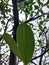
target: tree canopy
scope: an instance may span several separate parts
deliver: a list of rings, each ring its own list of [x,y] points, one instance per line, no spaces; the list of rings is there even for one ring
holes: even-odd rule
[[[11,0],[11,3],[10,0],[0,0],[0,24],[1,24],[1,27],[0,27],[0,41],[1,43],[0,43],[0,51],[2,49],[2,47],[5,47],[6,46],[6,48],[8,48],[8,50],[6,50],[6,52],[4,52],[4,49],[3,52],[5,53],[0,55],[2,55],[2,60],[1,61],[2,61],[2,63],[4,63],[7,64],[7,61],[9,63],[8,60],[10,60],[10,59],[8,59],[10,55],[6,54],[10,50],[9,47],[10,47],[10,45],[8,46],[6,42],[8,42],[11,43],[11,41],[8,39],[8,36],[5,35],[5,37],[7,37],[7,40],[5,40],[5,38],[4,38],[4,32],[5,34],[9,35],[9,38],[11,39],[11,36],[14,41],[14,42],[17,42],[17,37],[18,37],[18,39],[20,40],[19,44],[20,44],[20,48],[22,53],[21,53],[22,54],[21,57],[19,58],[17,63],[21,62],[19,61],[20,58],[22,59],[22,57],[24,57],[24,54],[23,54],[24,52],[23,52],[23,48],[25,50],[25,47],[27,49],[26,47],[28,47],[28,46],[26,46],[26,45],[28,45],[28,44],[25,44],[25,46],[23,47],[22,41],[23,43],[26,42],[26,43],[29,43],[31,48],[33,48],[31,47],[32,46],[30,40],[34,41],[34,44],[33,44],[35,48],[34,48],[34,53],[32,49],[30,52],[25,52],[28,53],[26,55],[30,53],[33,53],[33,56],[30,60],[31,63],[33,63],[34,65],[46,65],[49,64],[49,61],[47,62],[47,56],[49,58],[49,34],[48,33],[49,33],[49,26],[48,26],[48,23],[49,23],[49,0],[27,0],[23,2],[20,2],[18,3],[17,0]],[[27,25],[25,29],[25,26],[20,27],[21,28],[21,30],[20,29],[18,33],[16,32],[17,31],[17,27],[23,23]],[[29,28],[31,29],[32,32],[29,33],[30,30],[28,31]],[[26,41],[23,40],[25,39],[25,34],[26,34],[26,39],[27,39]],[[32,37],[29,38],[29,35],[31,35]],[[21,38],[21,35],[23,36],[23,38]],[[12,49],[16,47],[13,46]],[[29,26],[29,28],[27,28],[27,26]],[[40,62],[36,62],[36,60]],[[33,36],[35,37],[32,39]],[[29,60],[27,59],[28,60],[27,62],[28,63]],[[15,55],[15,52],[14,52],[14,55]],[[23,61],[24,61],[24,58],[23,58]],[[22,17],[23,19],[20,18]],[[25,33],[23,31],[25,31]],[[21,32],[20,34],[19,32]],[[7,41],[7,40],[9,40],[9,41]],[[3,56],[5,56],[5,58]],[[14,60],[13,62],[15,62]],[[3,31],[3,34],[2,31]],[[26,57],[29,58],[29,57]],[[22,16],[21,15],[22,14]],[[22,28],[22,27],[24,27]],[[33,33],[33,35],[32,34]],[[18,34],[16,35],[16,34]],[[19,35],[17,36],[17,35]],[[36,39],[34,40],[34,39]],[[18,52],[16,51],[16,52]],[[30,54],[30,55],[32,55]],[[40,58],[38,59],[38,58]],[[43,59],[43,58],[45,58]],[[13,63],[11,62],[11,63]],[[24,17],[24,18],[23,17]],[[27,29],[26,28],[27,28]],[[20,37],[19,36],[20,36]],[[19,38],[20,38],[20,39]],[[24,38],[24,39],[23,38]],[[5,42],[6,41],[6,42]],[[21,42],[21,43],[20,42]],[[30,42],[30,43],[29,42]],[[12,43],[13,44],[13,43]],[[21,47],[22,47],[22,48]],[[29,48],[28,49],[29,49]],[[15,50],[15,49],[14,49]],[[27,50],[26,50],[27,51]],[[29,50],[28,50],[29,51]],[[18,55],[19,56],[19,55]],[[12,56],[13,57],[13,56]],[[25,58],[26,59],[26,58]],[[10,65],[10,64],[9,65]]]

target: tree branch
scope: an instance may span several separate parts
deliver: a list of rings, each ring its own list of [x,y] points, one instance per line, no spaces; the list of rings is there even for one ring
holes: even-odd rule
[[[40,15],[34,18],[35,17],[33,17],[28,20],[24,22],[27,23],[31,21],[35,20],[41,17],[41,16],[48,15],[48,13],[44,13]]]
[[[42,54],[31,59],[31,61],[36,59],[44,55],[49,49],[45,50]]]
[[[5,33],[7,29],[7,28],[9,21],[13,18],[8,19],[8,20],[5,27],[4,32]],[[0,38],[0,42],[2,40],[3,36]]]
[[[37,65],[35,62],[31,61],[31,63],[34,63],[32,64]]]
[[[42,60],[43,56],[43,54],[40,58],[39,63],[39,65],[41,65]],[[41,54],[44,52],[42,47],[41,50]]]
[[[12,0],[13,8],[14,21],[13,34],[12,32],[13,36],[13,38],[16,42],[16,32],[19,22],[18,9],[17,4],[17,0]],[[11,50],[10,54],[10,58],[9,65],[16,65],[16,60],[17,60],[15,55]]]

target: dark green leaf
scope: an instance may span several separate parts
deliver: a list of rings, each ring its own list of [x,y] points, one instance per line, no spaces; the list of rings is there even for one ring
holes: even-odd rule
[[[42,44],[41,40],[38,40],[40,46],[42,46]]]
[[[39,38],[42,34],[42,32],[39,32]]]
[[[36,5],[34,6],[36,10],[37,9],[40,7]]]
[[[6,33],[5,32],[3,36],[6,42],[10,47],[10,48],[14,53],[16,55],[21,59],[21,58],[18,45],[17,44],[14,40],[15,39],[11,38],[12,37],[8,34]]]
[[[5,25],[5,23],[2,19],[1,23],[4,25]]]
[[[39,28],[42,32],[42,26],[39,22]]]
[[[37,0],[37,1],[40,6],[40,0]]]
[[[47,5],[47,8],[49,8],[49,5]]]
[[[42,25],[44,22],[45,21],[40,21],[40,25]]]
[[[2,28],[0,28],[0,33],[2,30]]]
[[[33,56],[34,48],[35,44],[34,35],[31,29],[26,23],[23,23],[19,25],[17,29],[17,33],[16,37],[17,35],[17,40],[19,47],[21,55],[22,58],[24,63],[26,64],[31,61],[31,57]]]
[[[1,43],[1,46],[4,46],[5,44],[6,43]]]
[[[49,19],[49,13],[47,16],[47,19]]]

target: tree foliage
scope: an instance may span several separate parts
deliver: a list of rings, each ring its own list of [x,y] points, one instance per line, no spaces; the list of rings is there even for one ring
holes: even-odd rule
[[[36,1],[35,0],[27,0],[25,2],[22,3],[17,3],[17,6],[18,6],[18,11],[20,15],[24,13],[24,15],[22,17],[25,16],[25,19],[22,20],[19,19],[19,22],[21,24],[22,22],[27,23],[31,28],[33,30],[33,33],[34,33],[34,38],[35,38],[35,49],[34,49],[34,53],[32,58],[31,61],[32,63],[37,65],[39,64],[39,65],[42,65],[43,64],[43,65],[47,63],[48,64],[46,60],[47,57],[45,57],[45,56],[48,56],[49,54],[48,50],[49,50],[48,37],[47,35],[49,30],[47,24],[49,20],[49,12],[46,10],[46,11],[44,11],[44,7],[46,9],[47,8],[49,10],[49,0],[46,1],[46,0],[43,0],[41,1],[41,0],[36,0]],[[1,28],[0,28],[0,33],[4,30],[4,32],[3,33],[8,33],[8,34],[12,35],[12,33],[11,32],[13,31],[13,24],[15,23],[13,22],[14,19],[13,19],[13,14],[11,12],[13,12],[13,9],[12,8],[13,8],[13,5],[11,5],[9,4],[9,0],[0,0],[0,22],[2,26],[1,26]],[[2,45],[2,42],[4,44],[5,47],[5,44],[4,44],[5,43],[3,39],[3,37],[2,38],[3,34],[0,34],[0,41],[1,41],[1,45]],[[37,58],[40,58],[39,63],[36,64],[36,60]],[[39,56],[35,56],[39,54],[37,52],[40,51],[40,55]],[[12,27],[11,29],[9,29],[11,25]],[[43,55],[45,59],[43,60]],[[22,34],[23,32],[21,31],[22,33],[19,34]],[[48,54],[46,55],[46,53]],[[35,60],[35,63],[34,60]],[[45,56],[44,55],[45,54]],[[31,33],[30,33],[31,34]],[[3,40],[3,41],[2,40]],[[29,40],[28,40],[29,41]],[[43,62],[43,63],[42,63]],[[46,62],[46,63],[45,62]]]
[[[29,26],[25,23],[21,24],[18,26],[16,37],[17,35],[17,42],[14,41],[9,35],[5,33],[3,36],[6,41],[9,45],[11,49],[15,54],[16,55],[23,61],[25,65],[27,65],[30,61],[33,54],[35,43],[34,36],[32,31]],[[21,34],[20,35],[20,33],[21,33]],[[28,53],[29,53],[29,54],[28,55]]]

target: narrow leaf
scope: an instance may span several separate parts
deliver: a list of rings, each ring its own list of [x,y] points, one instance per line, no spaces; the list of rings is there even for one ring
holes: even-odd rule
[[[2,28],[0,28],[0,33],[2,30]]]
[[[10,48],[13,52],[13,53],[19,57],[21,60],[21,58],[18,46],[14,39],[12,38],[11,37],[9,34],[5,33],[4,34],[3,36],[6,42],[10,47]]]

